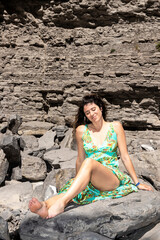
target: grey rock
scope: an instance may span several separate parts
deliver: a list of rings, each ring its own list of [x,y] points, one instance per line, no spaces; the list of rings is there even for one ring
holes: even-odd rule
[[[49,185],[45,192],[44,199],[45,200],[46,200],[52,197],[57,194],[57,191],[56,186],[50,185]]]
[[[130,156],[134,166],[137,174],[141,179],[145,179],[148,180],[158,191],[160,188],[160,150],[155,150],[155,151],[148,152],[150,151],[139,153],[138,153],[131,155]],[[120,162],[120,168],[124,171],[126,171],[121,161]]]
[[[160,237],[160,223],[158,223],[158,224],[151,229],[151,230],[146,233],[140,238],[138,239],[143,240],[158,240]]]
[[[3,209],[3,211],[0,211],[0,216],[6,221],[7,221],[11,220],[12,216],[12,212],[8,209]]]
[[[14,134],[18,134],[18,130],[20,126],[22,123],[22,119],[19,115],[15,114],[13,115],[11,115],[8,120],[8,129]]]
[[[2,148],[5,154],[7,159],[12,166],[16,166],[19,165],[21,160],[20,151],[19,141],[17,137],[12,135],[4,135],[3,139]]]
[[[55,127],[52,129],[56,131],[56,137],[57,137],[59,141],[63,141],[61,140],[65,137],[65,133],[68,129],[67,126],[59,125]]]
[[[83,233],[81,233],[76,237],[72,237],[74,238],[71,237],[67,239],[71,240],[73,239],[76,240],[110,240],[110,238],[106,237],[103,236],[97,233],[93,232],[87,232]]]
[[[0,184],[3,182],[6,176],[9,165],[9,163],[5,157],[5,155],[2,149],[0,149]]]
[[[18,133],[21,135],[23,134],[28,135],[42,135],[52,128],[54,124],[46,122],[35,121],[31,121],[29,122],[23,122],[19,129]]]
[[[60,143],[61,148],[68,148],[72,149],[73,135],[73,130],[74,129],[70,128],[66,131],[65,136],[61,142]]]
[[[53,147],[54,145],[54,141],[56,134],[56,132],[54,132],[51,130],[49,131],[47,131],[43,136],[38,139],[39,147],[39,149],[43,149],[47,150]]]
[[[43,157],[45,161],[49,162],[50,165],[54,167],[55,166],[60,165],[58,166],[62,166],[62,168],[73,167],[74,169],[75,165],[75,164],[77,156],[77,152],[73,150],[66,148],[60,148],[62,149],[47,151],[44,155],[44,157]]]
[[[38,148],[39,144],[38,145],[38,140],[35,136],[31,135],[22,135],[21,138],[25,143],[25,149],[33,149]]]
[[[28,182],[24,182],[26,183],[17,183],[13,185],[13,184],[2,187],[1,186],[0,193],[0,205],[7,209],[19,210],[19,209],[26,211],[28,208],[28,201],[31,199],[33,191],[32,184]]]
[[[40,201],[44,200],[43,195],[42,191],[43,193],[43,181],[39,181],[41,182],[33,182],[32,184],[33,188],[33,192],[32,197],[34,197],[40,200]]]
[[[58,193],[59,191],[67,182],[68,181],[72,178],[74,178],[76,174],[76,172],[74,168],[66,168],[64,169],[56,170],[56,186]]]
[[[28,155],[24,152],[22,152],[22,167],[21,165],[22,177],[23,177],[32,181],[35,181],[44,180],[46,176],[47,172],[47,168],[45,163],[41,158]]]
[[[51,194],[56,194],[55,193],[55,189],[54,192],[54,193],[52,191],[52,189],[50,192],[49,188],[50,190],[50,186],[56,187],[56,172],[53,168],[52,171],[47,174],[47,176],[44,181],[43,185],[43,189],[41,193],[42,194],[41,196],[44,201],[46,199],[50,196],[51,197],[50,193]],[[57,192],[57,189],[56,190]]]
[[[8,229],[8,225],[6,221],[1,217],[0,218],[0,239],[3,240],[10,240]]]
[[[144,145],[141,145],[142,148],[147,151],[154,151],[154,148],[152,146],[143,144]]]
[[[4,122],[0,124],[0,132],[4,134],[5,133],[6,133],[8,125],[6,122]]]
[[[12,168],[12,172],[11,179],[16,180],[21,180],[22,178],[22,172],[20,167],[18,166],[19,167]]]
[[[103,237],[114,239],[118,237],[124,236],[157,221],[160,215],[160,196],[158,192],[139,191],[138,193],[132,193],[125,197],[117,199],[108,199],[100,201],[87,205],[76,207],[70,205],[63,214],[59,215],[52,219],[44,220],[36,216],[29,216],[25,218],[20,227],[20,236],[23,240],[27,240],[32,238],[41,240],[46,238],[50,240],[51,239],[77,239],[80,233],[95,232]]]

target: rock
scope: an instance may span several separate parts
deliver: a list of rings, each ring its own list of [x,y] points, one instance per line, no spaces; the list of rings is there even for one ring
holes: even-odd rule
[[[40,240],[45,239],[51,240],[56,239],[71,239],[75,240],[81,234],[85,234],[89,232],[100,234],[102,237],[106,237],[110,239],[115,239],[122,236],[126,236],[137,230],[149,225],[153,223],[158,221],[160,214],[160,196],[158,192],[139,191],[138,193],[132,193],[124,197],[117,199],[109,199],[98,201],[94,203],[87,205],[75,207],[71,205],[69,205],[64,213],[53,218],[48,220],[44,220],[37,216],[29,215],[25,218],[20,227],[20,236],[23,240],[27,240],[31,238]]]
[[[47,176],[44,181],[43,185],[43,189],[41,193],[41,196],[43,200],[47,199],[57,192],[57,188],[55,192],[56,182],[56,173],[54,169],[52,169],[52,171],[47,174]]]
[[[43,186],[43,181],[38,181],[40,182],[33,182],[32,184],[33,188],[33,192],[32,197],[34,197],[40,200],[40,201],[44,200],[42,196]]]
[[[53,124],[51,123],[45,122],[35,121],[31,121],[29,122],[23,122],[19,129],[18,133],[21,135],[23,134],[28,135],[36,135],[34,136],[39,135],[37,136],[42,135],[44,134],[53,127]]]
[[[55,186],[49,185],[47,189],[46,190],[44,198],[44,200],[46,200],[52,197],[57,194],[57,190]]]
[[[83,233],[84,232],[80,233],[77,237],[74,237],[74,240],[110,240],[110,238],[104,237],[101,235],[97,233],[91,232],[87,232]]]
[[[38,140],[35,136],[31,135],[22,135],[21,138],[25,143],[25,148],[24,146],[25,151],[27,149],[33,149],[38,148],[39,144],[38,145]]]
[[[160,235],[160,223],[159,223],[149,231],[143,235],[140,239],[141,240],[148,240],[146,239],[151,240],[158,240]]]
[[[39,147],[39,149],[43,149],[47,150],[53,147],[54,145],[54,139],[56,135],[56,132],[54,132],[51,130],[49,131],[47,131],[43,136],[38,139]]]
[[[47,168],[45,163],[41,158],[28,155],[24,152],[22,152],[22,167],[21,165],[22,177],[23,177],[29,180],[34,181],[44,180],[46,176],[47,172]]]
[[[154,151],[154,148],[152,146],[143,144],[144,145],[141,145],[142,148],[147,151]]]
[[[63,169],[57,170],[56,175],[56,186],[58,193],[59,191],[67,182],[68,181],[72,178],[74,178],[76,174],[76,172],[74,168],[67,168]]]
[[[68,148],[72,149],[73,135],[73,130],[74,129],[70,128],[66,131],[65,136],[61,142],[60,143],[61,148]]]
[[[8,125],[6,122],[4,122],[0,124],[0,132],[4,134],[5,133],[6,133]]]
[[[19,165],[21,161],[20,150],[19,141],[18,137],[11,135],[4,135],[3,140],[2,146],[1,147],[3,150],[9,163],[14,167]]]
[[[7,209],[11,209],[16,210],[21,209],[21,211],[26,211],[28,208],[28,201],[31,199],[33,190],[32,188],[32,184],[28,182],[24,182],[26,183],[19,183],[12,185],[8,185],[0,188],[0,205]]]
[[[59,125],[55,127],[51,130],[57,131],[56,132],[56,137],[57,137],[59,141],[63,141],[62,140],[65,136],[65,132],[69,129],[67,127],[62,125]]]
[[[3,240],[10,240],[8,229],[8,225],[6,221],[1,217],[0,218],[0,239]]]
[[[14,134],[18,134],[18,130],[20,126],[22,123],[22,119],[19,115],[15,114],[13,115],[11,115],[8,120],[8,129]]]
[[[139,177],[148,181],[158,190],[160,190],[160,150],[156,150],[154,151],[150,151],[139,153],[134,154],[130,155],[132,161],[136,172]],[[122,163],[122,161],[120,161],[120,168],[123,170],[121,171],[126,171]]]
[[[5,186],[11,185],[15,185],[21,183],[19,181],[11,179],[12,180],[6,180],[5,182]]]
[[[3,211],[0,211],[0,216],[6,221],[7,221],[11,220],[12,216],[12,212],[8,209],[3,209]]]
[[[74,168],[75,166],[77,156],[77,152],[73,150],[71,150],[67,148],[60,148],[62,149],[47,151],[44,155],[44,160],[48,162],[49,162],[50,165],[57,168],[57,166],[60,166],[61,168],[65,168],[69,167]]]
[[[11,179],[16,180],[21,180],[22,178],[22,172],[20,167],[18,166],[19,167],[12,168],[12,172]]]
[[[5,155],[2,149],[0,149],[0,184],[4,181],[6,176],[9,165],[9,163],[5,157]]]

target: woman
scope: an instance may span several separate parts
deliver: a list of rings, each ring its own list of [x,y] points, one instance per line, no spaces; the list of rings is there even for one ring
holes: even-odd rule
[[[106,121],[106,111],[104,101],[96,95],[92,94],[84,97],[78,111],[75,122],[76,136],[78,151],[78,156],[76,162],[76,177],[72,179],[60,190],[59,194],[43,202],[39,202],[35,197],[29,203],[30,210],[44,218],[51,218],[63,212],[68,203],[71,201],[81,204],[87,204],[101,199],[112,198],[118,198],[139,190],[136,189],[149,190],[149,191],[153,189],[148,185],[139,183],[133,166],[127,150],[125,135],[122,125],[116,121],[111,123]],[[131,177],[121,172],[118,168],[117,147],[119,148],[121,158],[125,166]],[[132,178],[134,184],[130,183]]]

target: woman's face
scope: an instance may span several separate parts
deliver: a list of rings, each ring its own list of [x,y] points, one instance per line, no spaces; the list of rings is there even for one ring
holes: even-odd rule
[[[84,106],[84,112],[86,117],[92,122],[96,122],[101,119],[102,115],[102,111],[99,107],[99,106],[94,103],[89,103],[85,105]]]

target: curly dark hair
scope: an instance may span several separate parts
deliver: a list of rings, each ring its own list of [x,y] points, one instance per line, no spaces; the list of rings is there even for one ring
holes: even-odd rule
[[[84,105],[88,104],[89,103],[94,103],[102,109],[102,115],[105,121],[106,119],[106,106],[103,100],[96,94],[88,94],[90,95],[85,95],[82,99],[81,103],[80,103],[78,111],[75,117],[74,125],[72,126],[74,126],[74,130],[80,125],[84,125],[90,123],[91,123],[85,115],[84,110]]]

